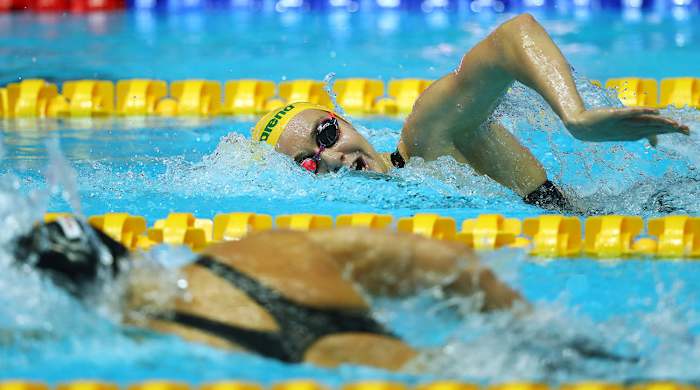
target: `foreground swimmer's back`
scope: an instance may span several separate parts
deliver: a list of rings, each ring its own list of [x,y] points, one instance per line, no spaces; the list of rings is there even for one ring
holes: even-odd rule
[[[370,316],[367,304],[353,286],[341,276],[341,271],[337,264],[327,259],[328,253],[316,247],[301,234],[290,232],[275,232],[267,234],[256,235],[239,242],[213,246],[193,264],[182,269],[188,283],[189,300],[177,299],[174,315],[151,322],[151,326],[162,331],[174,331],[191,339],[230,348],[245,350],[288,362],[310,361],[321,365],[334,365],[341,361],[375,365],[390,368],[398,368],[413,355],[413,350],[400,341]]]
[[[275,231],[253,235],[237,242],[228,242],[212,246],[192,264],[180,269],[187,282],[186,293],[172,301],[161,302],[157,289],[162,287],[161,275],[118,265],[127,262],[125,248],[80,221],[66,219],[50,224],[37,226],[30,234],[18,240],[17,261],[27,262],[51,273],[58,282],[80,297],[101,274],[107,278],[122,272],[128,284],[125,314],[134,324],[177,334],[187,339],[225,348],[241,349],[289,362],[310,362],[327,367],[349,362],[397,370],[415,355],[415,351],[370,317],[369,306],[353,283],[359,283],[367,293],[397,295],[411,293],[422,287],[443,285],[448,292],[467,295],[482,291],[484,310],[509,307],[520,296],[496,279],[492,272],[479,266],[468,249],[459,244],[425,239],[411,235],[359,229],[335,229],[310,233]]]

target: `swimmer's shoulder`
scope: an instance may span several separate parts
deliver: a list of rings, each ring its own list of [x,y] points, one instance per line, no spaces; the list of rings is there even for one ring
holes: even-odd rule
[[[290,300],[308,307],[356,310],[367,310],[369,306],[351,282],[343,278],[343,270],[329,258],[329,254],[306,237],[307,233],[281,230],[254,233],[239,241],[225,242],[209,246],[202,254],[224,264],[228,265],[277,291]]]

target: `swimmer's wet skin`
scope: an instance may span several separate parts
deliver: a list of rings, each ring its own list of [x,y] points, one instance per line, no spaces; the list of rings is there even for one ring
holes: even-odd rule
[[[522,299],[518,293],[499,281],[491,271],[480,266],[469,249],[461,244],[427,239],[416,236],[391,232],[350,228],[311,232],[273,231],[251,235],[239,241],[212,245],[192,263],[179,269],[187,283],[187,298],[177,297],[174,301],[153,303],[154,287],[159,285],[160,274],[138,272],[137,263],[131,264],[126,248],[84,222],[70,218],[62,218],[55,222],[37,226],[28,234],[16,240],[15,257],[18,263],[30,264],[50,275],[55,282],[80,298],[86,297],[95,286],[109,281],[118,275],[128,285],[124,300],[126,318],[140,318],[135,325],[176,334],[186,339],[224,348],[242,350],[287,362],[308,362],[324,366],[334,366],[345,363],[367,365],[397,370],[416,355],[416,351],[372,318],[369,306],[356,286],[371,294],[397,296],[411,294],[422,288],[442,285],[447,293],[467,296],[482,293],[482,310],[506,309]]]
[[[569,64],[544,29],[527,13],[505,22],[467,53],[456,70],[431,84],[417,100],[403,127],[400,142],[392,155],[378,153],[345,119],[338,117],[327,108],[299,102],[292,102],[267,114],[257,123],[252,132],[253,139],[271,144],[278,151],[291,157],[303,166],[312,166],[315,173],[334,171],[342,168],[368,170],[385,173],[392,167],[402,168],[404,161],[413,156],[433,161],[441,156],[451,156],[460,162],[469,164],[478,172],[486,175],[522,196],[526,203],[549,209],[573,211],[569,201],[549,179],[541,164],[504,126],[490,116],[512,83],[518,81],[538,92],[548,103],[574,138],[588,142],[632,141],[646,138],[655,146],[657,135],[671,133],[689,134],[689,128],[661,115],[656,109],[630,107],[586,110],[581,97],[576,89]],[[326,126],[323,121],[330,115],[338,118],[336,126]],[[313,158],[314,165],[301,164]]]

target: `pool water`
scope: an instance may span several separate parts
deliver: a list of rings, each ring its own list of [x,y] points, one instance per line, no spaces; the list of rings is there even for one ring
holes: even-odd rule
[[[454,69],[464,52],[513,14],[472,13],[459,10],[438,10],[428,13],[381,9],[351,13],[344,10],[329,10],[325,12],[277,12],[265,10],[232,9],[174,13],[138,12],[81,15],[33,14],[0,14],[0,84],[15,81],[19,78],[40,77],[56,81],[91,77],[112,80],[139,77],[173,80],[192,78],[219,80],[257,78],[276,81],[299,78],[322,79],[327,73],[334,72],[340,77],[396,78],[413,77],[435,79]],[[655,78],[697,76],[697,64],[700,60],[700,14],[683,8],[667,8],[652,12],[631,11],[611,13],[580,8],[560,8],[550,10],[530,10],[542,23],[574,67],[588,78],[637,77]]]
[[[92,309],[80,305],[34,272],[9,266],[8,241],[45,211],[75,211],[87,216],[118,210],[146,217],[151,223],[173,211],[187,211],[209,219],[219,212],[250,211],[275,215],[303,212],[333,215],[368,211],[402,216],[431,211],[460,220],[492,211],[520,218],[542,213],[505,189],[449,158],[428,163],[414,158],[406,168],[384,176],[346,171],[319,177],[304,172],[270,148],[247,140],[254,118],[179,119],[129,118],[119,119],[20,121],[2,122],[0,213],[5,227],[0,237],[0,377],[29,377],[51,382],[88,377],[127,383],[147,378],[170,378],[196,382],[232,377],[270,383],[287,378],[312,377],[332,385],[360,378],[390,378],[418,382],[440,377],[488,383],[514,379],[536,379],[554,382],[590,379],[632,380],[638,378],[694,379],[700,377],[700,335],[697,292],[700,276],[697,263],[649,260],[597,261],[584,258],[543,263],[512,249],[482,255],[483,259],[534,303],[534,313],[525,319],[506,314],[482,315],[469,310],[469,300],[442,301],[439,289],[425,291],[407,300],[374,299],[375,315],[424,352],[405,372],[393,374],[367,368],[350,366],[329,370],[303,365],[289,365],[253,356],[226,352],[116,325],[119,314],[108,294],[119,289],[118,283],[106,286],[107,295],[97,297]],[[111,80],[143,76],[171,80],[197,77],[223,80],[254,77],[275,80],[334,77],[436,78],[454,68],[461,55],[507,15],[448,12],[306,13],[236,12],[141,13],[77,16],[0,15],[0,66],[3,83],[33,76],[55,81],[92,77]],[[670,109],[663,112],[690,125],[692,136],[665,135],[655,150],[644,142],[588,144],[574,140],[540,98],[516,84],[494,114],[524,141],[543,162],[552,180],[562,185],[585,214],[620,213],[649,217],[674,213],[699,215],[700,175],[698,171],[700,114],[694,109]],[[537,14],[577,71],[577,85],[589,107],[620,105],[616,99],[587,80],[621,76],[662,77],[697,75],[699,16],[682,12],[605,14],[561,11]],[[380,151],[391,151],[399,138],[401,119],[351,118]],[[149,254],[152,261],[172,264],[192,256],[183,249],[163,247]]]

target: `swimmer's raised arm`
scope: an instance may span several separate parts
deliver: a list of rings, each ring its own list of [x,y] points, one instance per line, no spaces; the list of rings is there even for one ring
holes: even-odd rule
[[[458,69],[435,82],[418,98],[402,130],[401,140],[398,148],[404,159],[415,156],[430,160],[449,155],[511,189],[527,200],[550,187],[545,170],[528,148],[522,145],[516,137],[491,117],[493,111],[514,81],[519,81],[541,94],[574,137],[585,141],[621,141],[648,138],[653,145],[656,141],[656,135],[675,132],[688,134],[688,128],[658,114],[656,110],[644,108],[609,108],[586,110],[581,97],[577,92],[569,64],[546,32],[532,16],[524,14],[505,22],[464,55]]]
[[[441,285],[449,292],[465,295],[484,292],[484,310],[490,310],[510,307],[514,301],[523,299],[518,293],[500,281],[490,269],[481,266],[471,250],[461,243],[428,239],[416,235],[380,230],[356,228],[337,228],[330,230],[315,231],[307,236],[317,245],[330,254],[334,260],[348,271],[350,277],[372,293],[378,294],[399,295],[412,293],[420,288]]]
[[[543,28],[531,15],[523,14],[512,19],[500,26],[464,56],[458,69],[437,82],[423,94],[415,106],[408,123],[409,127],[417,129],[430,129],[435,123],[452,124],[452,135],[462,136],[465,129],[474,131],[487,120],[495,105],[513,81],[517,80],[538,92],[548,103],[574,137],[588,141],[610,141],[635,140],[660,134],[677,132],[688,135],[688,128],[658,114],[657,110],[645,108],[607,108],[587,111],[577,91],[568,62]]]

